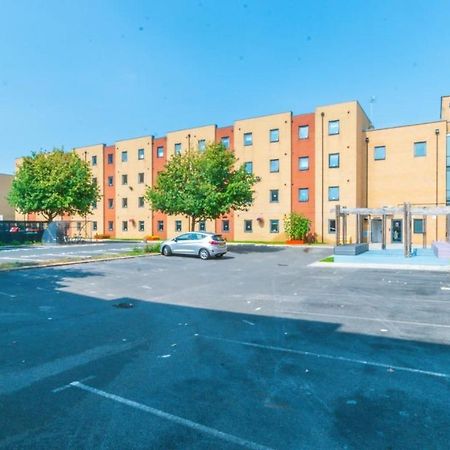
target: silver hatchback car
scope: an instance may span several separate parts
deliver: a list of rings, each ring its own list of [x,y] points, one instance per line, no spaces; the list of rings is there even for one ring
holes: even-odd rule
[[[227,252],[227,246],[226,242],[221,235],[208,232],[190,232],[178,236],[169,240],[163,241],[161,245],[161,253],[165,256],[169,256],[173,254],[196,255],[205,260],[212,256],[221,257]]]

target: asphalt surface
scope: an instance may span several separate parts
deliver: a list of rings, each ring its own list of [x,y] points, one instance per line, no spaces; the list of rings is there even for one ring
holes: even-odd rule
[[[398,271],[311,268],[308,264],[328,255],[329,249],[238,247],[220,260],[202,261],[194,257],[152,257],[73,266],[0,273],[0,449],[233,449],[237,448],[318,449],[446,449],[450,440],[449,384],[450,380],[450,281],[447,274]]]
[[[126,252],[138,247],[145,245],[143,242],[100,242],[96,243],[73,244],[63,245],[38,245],[19,247],[0,247],[0,263],[13,262],[43,262],[76,257],[77,258],[88,258],[94,256],[99,256]]]

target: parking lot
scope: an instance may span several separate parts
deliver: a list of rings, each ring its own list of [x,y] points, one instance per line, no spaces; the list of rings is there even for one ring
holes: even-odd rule
[[[65,245],[56,244],[21,246],[0,248],[0,263],[21,262],[19,263],[36,262],[42,262],[62,260],[68,258],[86,258],[102,256],[113,254],[123,253],[144,245],[142,242],[99,242],[97,243],[69,244]]]
[[[450,379],[450,280],[445,273],[347,269],[313,268],[308,265],[328,255],[330,249],[241,246],[233,248],[224,258],[202,261],[196,258],[151,256],[146,258],[0,273],[0,448],[23,449],[231,449],[238,448],[265,449],[447,448],[450,437],[449,383]]]

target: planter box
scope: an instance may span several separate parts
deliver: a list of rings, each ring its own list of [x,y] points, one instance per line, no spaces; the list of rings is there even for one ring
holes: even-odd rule
[[[341,245],[334,248],[334,254],[339,255],[357,255],[368,251],[370,246],[366,243],[361,243],[359,244],[351,244]]]
[[[304,240],[288,240],[287,239],[286,244],[293,245],[300,245],[304,244]]]

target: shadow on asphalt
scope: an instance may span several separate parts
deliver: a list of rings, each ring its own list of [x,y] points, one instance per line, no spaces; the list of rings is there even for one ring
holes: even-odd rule
[[[44,363],[47,371],[41,378],[13,392],[1,395],[8,385],[0,383],[0,448],[67,448],[69,436],[71,448],[180,448],[220,448],[223,443],[204,435],[71,387],[55,395],[51,389],[90,376],[95,376],[88,384],[113,393],[261,444],[276,448],[447,448],[450,437],[450,422],[448,406],[448,379],[355,363],[349,360],[377,361],[387,364],[448,372],[449,347],[441,345],[343,332],[340,324],[272,317],[143,301],[125,297],[109,301],[63,291],[69,278],[104,276],[89,270],[53,268],[4,273],[0,274],[1,286],[28,285],[32,279],[42,292],[12,300],[1,296],[0,311],[6,322],[2,322],[1,376],[8,373],[5,367],[15,367],[17,358],[23,359],[23,369],[17,372],[18,381]],[[123,341],[139,343],[113,355],[101,356],[52,373],[52,363],[61,368],[65,359],[105,345],[122,345]],[[132,302],[134,308],[120,309],[113,305]],[[281,348],[308,353],[282,352]],[[322,355],[337,355],[333,359]]]
[[[238,245],[228,244],[229,252],[234,253],[242,254],[255,253],[272,253],[284,251],[286,247],[278,246],[254,245],[249,244],[249,245],[242,244]]]

